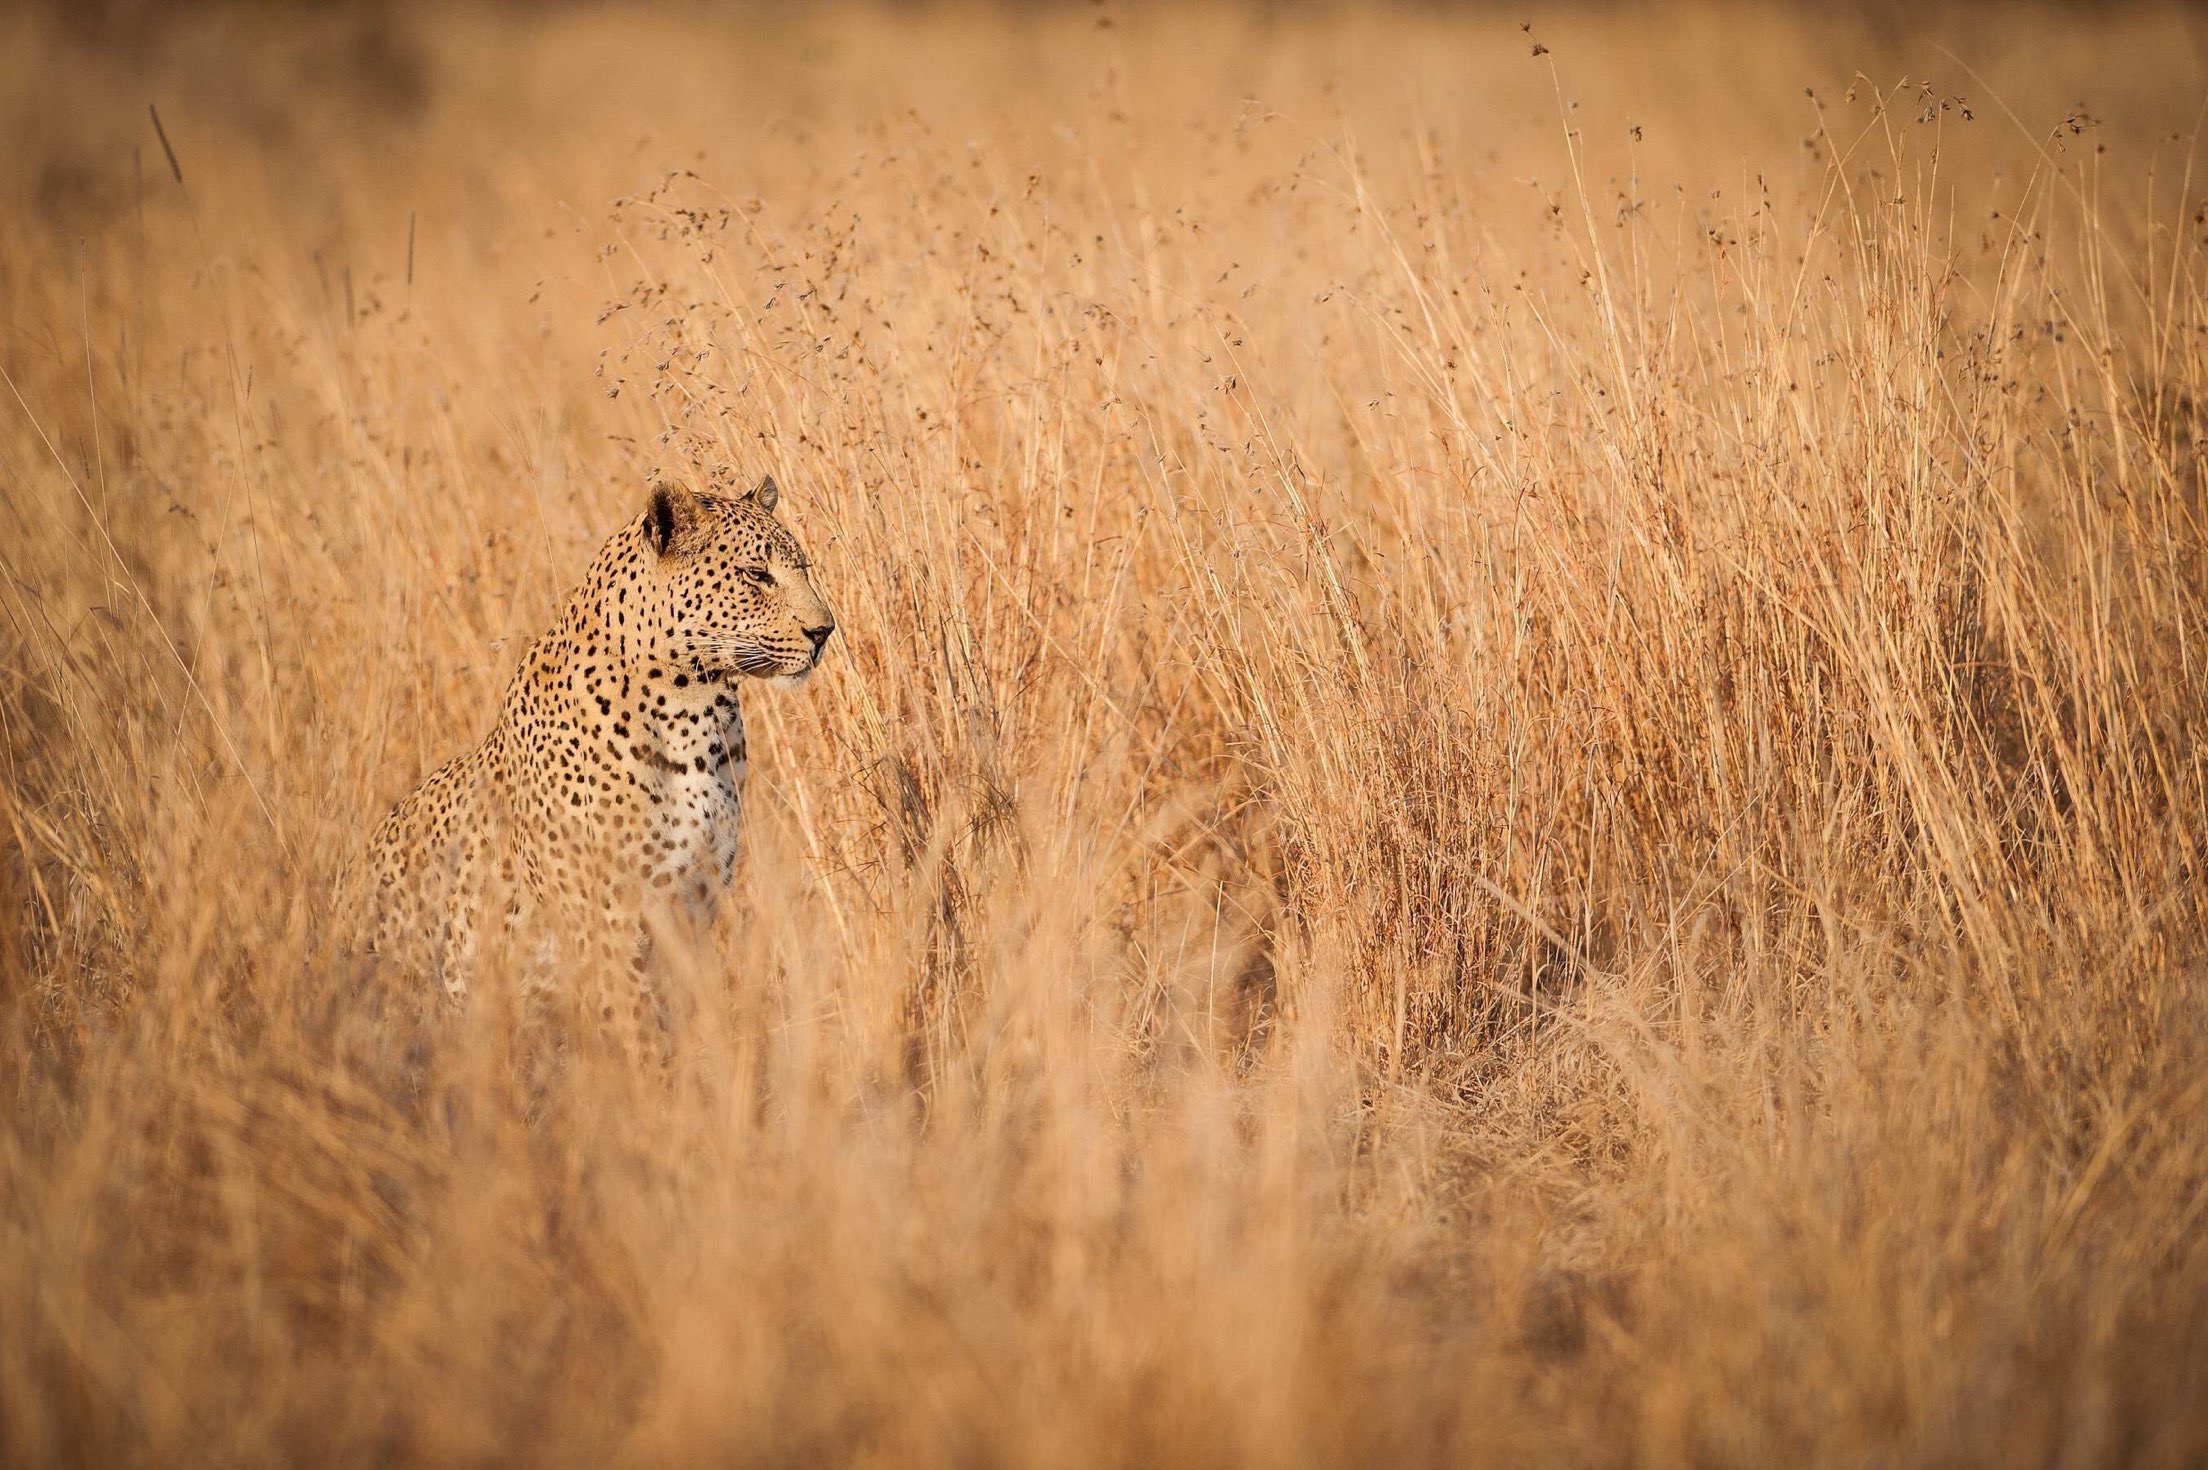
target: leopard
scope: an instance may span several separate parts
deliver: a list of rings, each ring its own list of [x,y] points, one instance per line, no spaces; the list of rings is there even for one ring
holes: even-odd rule
[[[422,780],[376,827],[353,881],[359,947],[425,973],[451,1003],[464,1002],[494,925],[497,942],[525,954],[539,977],[560,964],[563,942],[631,970],[642,964],[656,926],[681,925],[693,936],[707,931],[736,870],[748,759],[741,692],[747,682],[794,689],[817,670],[837,625],[798,540],[776,515],[780,491],[771,475],[739,494],[726,476],[701,485],[652,479],[643,512],[610,535],[545,632],[529,646],[506,686],[488,735]]]

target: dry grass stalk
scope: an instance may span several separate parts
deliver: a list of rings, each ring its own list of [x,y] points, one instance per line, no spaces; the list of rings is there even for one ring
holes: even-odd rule
[[[1537,26],[1427,16],[985,15],[836,11],[801,23],[576,11],[523,38],[473,10],[371,22],[222,11],[144,32],[131,82],[65,31],[6,20],[17,209],[0,228],[0,680],[0,1460],[1003,1463],[2198,1463],[2208,1450],[2208,1072],[2203,1063],[2208,271],[2190,150],[2199,79],[2175,14],[2012,16],[1938,87],[1894,81],[1918,54],[1822,21],[1708,12]],[[461,1015],[433,1019],[333,942],[330,884],[383,803],[479,729],[507,669],[649,470],[775,472],[846,636],[802,699],[755,701],[750,855],[718,952],[680,970],[667,1069],[493,976]],[[194,191],[122,184],[141,84],[189,146]]]

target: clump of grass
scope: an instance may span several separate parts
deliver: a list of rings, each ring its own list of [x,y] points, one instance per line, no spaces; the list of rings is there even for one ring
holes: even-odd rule
[[[56,1462],[1703,1463],[2197,1462],[2208,1449],[2208,1086],[2203,1068],[2204,509],[2208,304],[2180,18],[2023,16],[2014,57],[1870,38],[1805,17],[1682,13],[1535,28],[1429,16],[989,15],[832,12],[801,23],[578,11],[522,37],[488,13],[393,14],[411,101],[378,112],[321,81],[341,23],[213,9],[144,44],[160,139],[109,131],[144,108],[71,33],[14,20],[25,213],[0,224],[0,608],[0,1089],[0,1459]],[[698,476],[775,472],[845,636],[804,695],[755,698],[747,861],[711,952],[672,965],[660,1065],[495,970],[451,1016],[343,951],[332,890],[381,808],[481,728],[522,646],[653,471]],[[228,100],[196,82],[215,53],[258,80]]]

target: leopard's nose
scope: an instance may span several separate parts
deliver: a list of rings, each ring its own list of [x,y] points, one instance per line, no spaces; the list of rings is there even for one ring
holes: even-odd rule
[[[827,641],[834,631],[833,622],[803,629],[804,635],[811,643],[813,650],[812,659],[817,663],[821,656]]]

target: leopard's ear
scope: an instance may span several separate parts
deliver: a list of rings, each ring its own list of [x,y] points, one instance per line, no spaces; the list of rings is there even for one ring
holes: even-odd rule
[[[704,519],[703,507],[698,497],[686,487],[661,481],[653,481],[648,511],[645,521],[645,534],[654,551],[663,556],[681,545]]]
[[[779,495],[778,487],[770,474],[763,477],[760,483],[747,497],[761,510],[771,513],[775,509]]]

